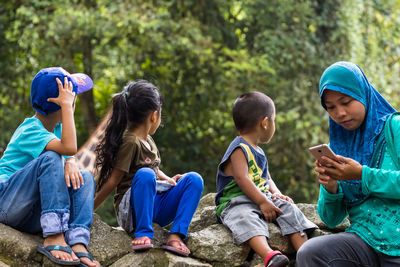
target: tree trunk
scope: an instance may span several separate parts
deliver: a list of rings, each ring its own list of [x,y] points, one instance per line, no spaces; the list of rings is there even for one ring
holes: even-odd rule
[[[84,119],[85,123],[87,126],[89,134],[90,134],[97,128],[98,120],[95,112],[94,103],[93,90],[88,90],[90,91],[85,92],[80,95],[80,105]],[[93,80],[93,72],[92,53],[92,49],[91,38],[88,36],[83,43],[83,59],[84,73],[88,74]]]

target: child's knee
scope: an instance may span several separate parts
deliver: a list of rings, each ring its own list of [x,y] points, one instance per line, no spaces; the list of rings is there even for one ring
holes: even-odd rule
[[[58,167],[63,166],[63,163],[61,155],[53,151],[44,151],[39,157],[43,159],[45,163],[46,163],[50,166],[56,166]]]
[[[136,173],[134,179],[136,184],[156,184],[156,175],[154,170],[150,168],[146,167],[139,169]]]
[[[86,170],[80,170],[81,176],[82,174],[83,183],[85,186],[93,190],[94,192],[95,188],[95,183],[94,178],[91,172],[90,172]]]
[[[191,185],[198,189],[198,190],[202,191],[204,187],[204,184],[203,179],[200,174],[199,174],[196,172],[190,172],[186,174],[186,178],[190,180]]]

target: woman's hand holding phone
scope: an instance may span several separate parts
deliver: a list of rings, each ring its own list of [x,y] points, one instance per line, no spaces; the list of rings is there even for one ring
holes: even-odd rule
[[[310,153],[322,164],[320,165],[324,165],[327,167],[332,167],[328,164],[324,164],[324,161],[322,161],[322,157],[324,157],[324,156],[337,161],[337,157],[335,153],[331,150],[327,144],[323,144],[319,145],[312,147],[309,148]]]
[[[324,174],[325,174],[336,180],[361,180],[362,176],[362,165],[353,159],[340,156],[336,156],[337,161],[324,156],[323,156],[319,162],[322,164],[322,168],[324,168]],[[331,167],[323,167],[328,165]]]
[[[337,180],[352,180],[361,179],[362,173],[362,166],[356,161],[352,159],[336,155],[326,144],[322,144],[309,149],[316,159],[316,166],[315,170],[318,174],[318,181],[320,184],[325,186],[326,190],[330,193],[335,194],[337,193],[338,185]]]

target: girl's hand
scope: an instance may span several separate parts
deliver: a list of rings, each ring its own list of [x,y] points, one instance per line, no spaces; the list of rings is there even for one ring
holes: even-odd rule
[[[274,200],[278,198],[288,201],[290,203],[294,204],[294,201],[288,196],[284,195],[280,193],[276,193],[272,194],[272,199]]]
[[[331,159],[327,157],[323,156],[321,159],[320,163],[325,166],[329,165],[331,167],[327,167],[321,166],[324,170],[324,174],[336,180],[361,180],[362,176],[362,165],[353,159],[340,156],[336,157],[337,161]]]
[[[177,182],[180,180],[178,179],[180,179],[186,174],[177,174],[171,178],[173,179],[173,180]]]
[[[167,178],[166,181],[174,186],[176,185],[176,180],[175,182],[174,178]]]
[[[56,81],[58,85],[59,90],[59,94],[57,98],[48,98],[47,100],[48,102],[52,102],[60,106],[60,107],[67,106],[73,106],[75,97],[76,94],[73,91],[72,81],[68,81],[67,77],[64,77],[64,87],[61,81],[57,78],[56,77]]]
[[[81,185],[84,185],[83,178],[79,170],[79,168],[74,158],[68,158],[65,163],[64,172],[65,170],[65,178],[67,186],[67,187],[71,187],[71,183],[74,190],[75,190],[79,189]]]
[[[276,220],[276,218],[277,214],[275,213],[283,214],[282,210],[281,210],[277,207],[270,201],[267,199],[259,205],[259,207],[264,216],[266,221],[268,222],[272,222]]]

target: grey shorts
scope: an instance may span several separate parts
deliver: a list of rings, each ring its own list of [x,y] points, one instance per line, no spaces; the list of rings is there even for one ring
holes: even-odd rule
[[[237,246],[256,236],[264,235],[269,239],[268,224],[265,220],[263,215],[257,204],[256,204],[246,196],[242,195],[231,199],[221,214],[220,218],[223,224],[231,230],[233,235],[233,241]],[[304,231],[308,232],[318,228],[316,225],[307,219],[297,206],[279,198],[273,201],[270,193],[266,193],[267,197],[276,206],[284,212],[276,218],[276,223],[280,228],[283,236],[299,232],[304,235]]]

